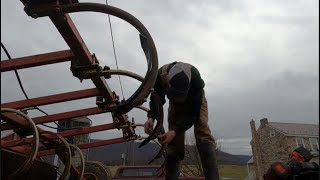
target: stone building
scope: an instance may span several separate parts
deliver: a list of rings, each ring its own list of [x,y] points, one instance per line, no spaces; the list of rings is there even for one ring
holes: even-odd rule
[[[274,122],[268,122],[268,119],[265,118],[260,120],[260,125],[258,129],[256,129],[253,119],[250,123],[252,135],[252,139],[250,143],[252,148],[254,168],[257,179],[263,179],[263,175],[265,174],[272,163],[276,161],[287,161],[291,152],[298,147],[302,146],[311,151],[314,157],[311,161],[319,162],[319,125],[309,124],[286,123]]]

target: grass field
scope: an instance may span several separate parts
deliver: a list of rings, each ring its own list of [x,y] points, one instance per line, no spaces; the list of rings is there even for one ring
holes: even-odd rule
[[[247,174],[247,170],[246,166],[229,165],[221,165],[223,166],[219,166],[219,170],[220,178],[236,178],[240,180],[242,180],[246,178]]]
[[[221,165],[220,167],[219,165],[219,170],[220,178],[236,178],[240,180],[244,180],[247,175],[247,171],[246,166],[228,165]],[[110,169],[113,175],[114,175],[115,171],[117,170],[117,166],[108,166]]]

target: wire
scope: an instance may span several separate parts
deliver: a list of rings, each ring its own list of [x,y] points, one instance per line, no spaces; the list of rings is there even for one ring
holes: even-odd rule
[[[118,63],[116,53],[114,42],[114,40],[112,28],[110,17],[110,14],[108,14],[109,25],[110,29],[111,39],[112,39],[113,53],[115,58],[117,70],[119,69],[118,67]],[[123,94],[123,89],[121,80],[120,75],[118,75],[120,86],[123,98],[124,99],[125,99],[124,92]],[[106,0],[106,5],[108,5],[108,0]]]
[[[17,70],[15,69],[14,71],[19,83],[19,85],[22,91],[26,98],[26,99],[30,99],[29,98],[26,93],[22,85],[22,83]],[[9,59],[12,59],[9,53],[1,41],[1,46],[3,49],[5,53]]]

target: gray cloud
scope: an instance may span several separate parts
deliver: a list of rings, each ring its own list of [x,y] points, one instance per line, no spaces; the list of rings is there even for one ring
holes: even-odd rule
[[[159,66],[176,60],[189,62],[197,67],[206,83],[205,89],[209,105],[209,123],[212,131],[216,138],[222,141],[224,151],[236,154],[251,154],[250,143],[251,135],[249,123],[252,118],[259,124],[259,119],[266,117],[269,121],[307,123],[318,124],[319,112],[319,65],[319,10],[318,1],[279,1],[275,0],[264,2],[247,0],[241,1],[232,0],[220,1],[140,1],[130,2],[117,0],[108,2],[134,15],[143,23],[150,32],[156,44],[159,58]],[[1,8],[1,40],[10,52],[13,58],[67,49],[67,45],[48,18],[32,19],[26,15],[20,2],[10,1],[3,1]],[[36,97],[95,87],[89,80],[81,82],[73,76],[69,69],[70,62],[28,69],[18,70],[29,97]],[[71,15],[78,29],[91,52],[96,54],[102,66],[107,65],[112,68],[116,68],[107,16],[95,13],[76,13]],[[128,24],[117,18],[111,16],[116,50],[120,69],[130,70],[143,76],[146,71],[145,57],[140,46],[138,32]],[[1,103],[25,99],[12,72],[1,73]],[[94,98],[41,107],[50,113],[54,113],[94,106]],[[125,77],[121,77],[126,99],[134,92],[139,85],[137,81]],[[121,136],[121,131],[114,130],[109,132],[95,133],[92,137],[99,138],[109,138]],[[108,84],[122,99],[118,77],[116,76],[107,80]],[[92,116],[94,124],[110,123],[112,120],[109,114]],[[129,113],[129,117],[135,117],[136,122],[143,123],[146,118],[146,113],[139,110],[134,110]],[[37,112],[30,112],[33,117],[42,115]],[[7,59],[2,49],[1,60]],[[102,0],[92,0],[91,2],[106,3]],[[192,134],[192,127],[187,133]],[[148,102],[143,105],[148,106]]]

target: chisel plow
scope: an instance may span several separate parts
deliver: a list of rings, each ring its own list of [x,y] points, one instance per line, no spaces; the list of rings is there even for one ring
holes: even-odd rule
[[[152,38],[149,32],[139,20],[130,14],[122,10],[115,7],[103,4],[91,3],[80,3],[76,0],[21,0],[24,6],[24,10],[29,17],[36,19],[48,16],[70,49],[42,54],[38,54],[25,57],[19,57],[1,61],[1,72],[13,71],[24,69],[65,62],[70,62],[70,69],[74,77],[78,78],[81,82],[91,80],[95,86],[95,88],[81,90],[39,97],[11,102],[1,103],[1,131],[12,130],[12,135],[1,139],[1,149],[24,155],[26,157],[20,167],[6,177],[10,179],[26,174],[34,161],[44,156],[52,155],[56,154],[65,166],[64,170],[59,179],[64,179],[70,173],[74,179],[84,179],[83,174],[83,167],[74,167],[70,161],[72,153],[75,150],[81,154],[81,149],[85,149],[108,145],[140,139],[141,137],[135,133],[135,128],[143,125],[134,123],[128,119],[127,113],[134,108],[138,108],[148,111],[142,105],[146,100],[149,95],[156,80],[158,67],[158,61],[156,48]],[[139,33],[140,43],[146,58],[147,70],[145,76],[143,77],[135,73],[124,70],[112,69],[107,66],[102,67],[99,63],[99,56],[89,51],[69,14],[82,12],[90,12],[103,13],[107,15],[112,15],[125,21],[134,27]],[[84,117],[103,113],[111,113],[112,121],[108,124],[94,125],[87,127],[76,128],[55,132],[47,131],[37,125],[49,123],[70,120],[74,118]],[[25,113],[27,109],[36,108],[40,106],[57,104],[64,102],[71,102],[87,98],[96,98],[96,106],[92,107],[31,118]],[[120,100],[118,95],[108,85],[107,80],[115,75],[121,75],[133,78],[141,82],[140,86],[137,89],[130,97],[124,100]],[[82,144],[73,145],[68,143],[64,138],[85,134],[111,130],[117,129],[122,131],[123,136],[117,138]]]

